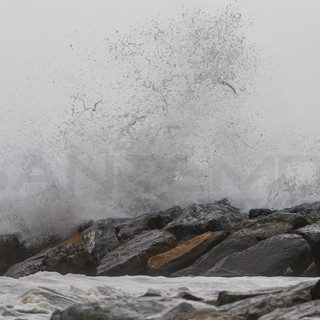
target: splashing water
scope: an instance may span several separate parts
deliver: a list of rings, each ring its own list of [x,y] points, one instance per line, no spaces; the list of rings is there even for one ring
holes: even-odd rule
[[[4,154],[1,184],[2,231],[15,230],[26,232],[66,232],[76,224],[84,220],[110,216],[133,215],[174,205],[215,200],[226,196],[243,209],[256,205],[277,206],[292,204],[300,199],[311,200],[316,197],[315,186],[319,186],[319,179],[299,180],[303,171],[306,177],[315,176],[315,168],[308,158],[274,156],[272,151],[282,146],[274,139],[270,139],[273,129],[262,123],[263,117],[258,115],[259,107],[252,107],[252,97],[256,92],[255,74],[259,71],[259,49],[246,38],[247,24],[236,6],[228,6],[212,15],[204,11],[185,8],[165,19],[156,18],[143,26],[133,27],[126,33],[117,32],[115,37],[100,36],[99,41],[89,40],[85,47],[76,33],[72,37],[64,70],[58,73],[62,77],[46,85],[54,89],[58,81],[69,101],[49,96],[47,101],[57,99],[57,108],[54,113],[41,109],[32,113],[27,108],[25,113],[8,112],[3,120],[9,122],[14,119],[19,125],[3,131],[1,146]],[[284,137],[292,137],[293,131],[277,132]],[[303,152],[308,152],[314,141],[311,137]],[[294,141],[303,141],[305,136],[295,133]],[[58,71],[49,65],[48,72],[53,75]]]

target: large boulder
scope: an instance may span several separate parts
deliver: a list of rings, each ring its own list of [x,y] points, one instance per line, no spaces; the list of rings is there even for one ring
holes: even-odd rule
[[[157,255],[150,258],[148,262],[148,273],[154,275],[168,275],[180,269],[188,266],[194,262],[198,258],[207,251],[219,243],[227,237],[227,233],[223,231],[213,232],[209,231],[209,232],[203,234],[195,237],[187,242],[172,249],[163,253]]]
[[[259,320],[313,320],[320,319],[320,299],[315,301],[308,302],[287,308],[277,308],[273,311],[259,318]]]
[[[26,258],[27,253],[25,249],[22,245],[18,240],[16,236],[14,235],[8,234],[10,235],[0,235],[0,275],[1,275],[6,272],[7,269],[14,264]]]
[[[287,208],[282,210],[282,212],[290,213],[294,213],[299,215],[305,218],[308,222],[310,224],[320,221],[320,201],[317,201],[317,202],[301,204],[293,207]]]
[[[158,229],[162,229],[169,223],[181,215],[182,211],[181,207],[175,206],[171,208],[164,211],[154,212],[148,213],[138,216],[134,218],[129,218],[125,220],[122,224],[118,226],[116,231],[118,239],[124,240],[129,239],[133,237],[142,231]]]
[[[109,252],[102,257],[101,262],[97,268],[97,275],[106,275],[111,276],[128,275],[141,274],[145,272],[146,266],[149,259],[151,257],[171,249],[176,245],[176,238],[169,232],[157,230],[152,230],[150,231],[146,231],[129,240],[124,244],[114,250]]]
[[[211,269],[207,272],[211,276],[225,276],[229,277],[234,276],[282,276],[290,272],[290,275],[296,276],[300,276],[304,270],[306,270],[310,264],[311,260],[311,254],[309,245],[302,237],[294,234],[281,234],[262,241],[251,247],[239,253],[233,253],[220,261]]]
[[[112,219],[112,218],[100,220],[92,223],[89,227],[82,231],[85,245],[95,261],[99,263],[104,255],[121,245],[127,240],[144,231],[164,228],[167,224],[180,215],[182,210],[179,206],[176,206],[164,211],[154,212],[145,214],[132,218],[118,218]]]
[[[182,239],[189,235],[198,235],[210,231],[231,231],[233,223],[242,219],[239,209],[232,207],[226,199],[209,204],[203,205],[193,204],[183,209],[181,214],[164,228],[166,230],[174,234],[178,239]]]
[[[95,272],[95,264],[92,260],[90,255],[83,244],[81,235],[75,234],[61,243],[19,263],[16,264],[9,268],[5,274],[7,276],[17,278],[35,273],[41,271],[55,271],[62,274],[73,273],[81,273],[89,275],[93,275]]]
[[[267,290],[260,291],[244,292],[233,292],[223,291],[219,292],[218,297],[216,304],[218,306],[220,306],[251,298],[268,294],[277,293],[279,293],[284,290],[276,289]]]
[[[296,233],[303,236],[308,242],[312,247],[319,247],[320,245],[320,222],[316,222],[316,223],[300,228],[296,230]]]
[[[98,302],[73,305],[62,311],[58,310],[53,313],[50,319],[53,320],[109,320],[138,320],[142,319],[159,320],[170,320],[178,313],[184,313],[195,309],[191,303],[183,302],[179,299],[159,297],[147,297],[132,299],[129,296],[125,299],[120,299],[116,300],[112,299],[105,299]]]
[[[263,240],[282,233],[288,233],[305,226],[308,224],[308,220],[300,215],[299,214],[295,214],[279,212],[275,212],[267,215],[260,215],[253,219],[244,219],[234,224],[233,228],[235,231],[240,230],[246,230],[256,237],[259,240]]]
[[[304,237],[304,238],[309,244],[311,248],[312,254],[314,258],[316,267],[316,274],[320,274],[320,221],[317,222],[306,226],[302,228],[297,229],[295,232],[296,233]]]
[[[95,261],[100,262],[101,258],[108,252],[113,250],[121,244],[120,240],[118,238],[116,233],[117,227],[123,223],[127,219],[113,219],[109,219],[99,220],[92,223],[89,228],[82,231],[83,238],[85,246],[87,250]]]
[[[266,208],[253,208],[255,209],[250,209],[248,217],[251,219],[257,218],[259,216],[264,216],[272,214],[276,212],[276,210],[274,210]]]
[[[178,271],[173,274],[175,276],[206,275],[210,276],[211,275],[206,273],[209,269],[213,268],[217,262],[229,255],[236,252],[240,252],[256,244],[258,241],[254,236],[247,232],[238,231],[227,238],[220,243],[213,247],[213,248],[203,255],[190,266],[186,268],[182,269]]]
[[[255,320],[259,319],[264,315],[268,314],[276,309],[288,308],[311,301],[310,288],[313,286],[308,283],[304,283],[299,285],[298,285],[289,290],[285,290],[279,293],[274,293],[258,296],[228,304],[219,307],[219,311],[237,315],[245,317],[245,319]],[[271,319],[277,320],[280,318],[268,318]]]
[[[61,311],[58,310],[53,313],[50,319],[53,320],[105,320],[111,319],[114,320],[132,320],[145,319],[150,316],[156,313],[160,313],[163,309],[163,304],[150,300],[141,301],[127,301],[126,303],[114,301],[111,303],[96,302],[92,303],[81,304],[77,304],[70,307],[65,310]]]

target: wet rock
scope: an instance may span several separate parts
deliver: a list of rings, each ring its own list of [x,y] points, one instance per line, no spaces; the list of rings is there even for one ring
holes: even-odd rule
[[[109,319],[116,320],[138,320],[142,319],[159,320],[168,320],[178,313],[190,311],[195,309],[192,304],[185,302],[173,302],[167,299],[161,298],[161,299],[154,297],[149,299],[145,298],[135,299],[129,299],[107,302],[109,301],[102,301],[98,303],[76,304],[62,311],[56,311],[51,315],[51,320],[105,320]]]
[[[320,300],[315,300],[317,301],[313,301],[297,305],[290,308],[278,308],[271,312],[259,318],[259,320],[303,320],[301,319],[308,320],[315,320],[320,318]]]
[[[89,275],[94,274],[95,265],[89,253],[86,249],[79,234],[75,234],[63,242],[47,250],[10,267],[5,274],[7,276],[17,278],[35,273],[41,271],[55,271],[62,274],[73,273],[81,273]]]
[[[237,223],[233,227],[235,231],[240,230],[246,230],[256,237],[259,240],[263,240],[282,233],[289,233],[299,228],[306,226],[308,223],[307,219],[298,214],[292,214],[277,212],[266,216],[262,215],[254,219],[244,219]]]
[[[227,237],[227,233],[222,231],[216,232],[208,232],[201,235],[195,237],[184,244],[178,246],[170,250],[155,256],[151,257],[148,262],[148,273],[155,275],[168,275],[173,272],[185,267],[191,264],[204,253],[219,243]]]
[[[250,209],[249,213],[249,217],[250,219],[255,218],[259,216],[264,216],[269,215],[277,211],[275,211],[275,210],[263,208],[258,208],[256,209]]]
[[[43,260],[45,256],[44,252],[43,254],[38,254],[19,263],[15,264],[9,268],[5,274],[4,275],[9,277],[18,278],[32,274],[37,273],[35,272],[43,271]]]
[[[311,224],[320,221],[320,201],[317,201],[317,202],[301,204],[293,207],[287,208],[282,210],[282,212],[293,213],[298,214],[303,217],[308,221],[308,224]]]
[[[88,275],[95,275],[95,268],[96,264],[92,260],[90,255],[85,248],[83,244],[70,244],[72,243],[53,249],[47,251],[43,262],[45,266],[45,271],[54,271],[58,272],[62,274],[73,273],[78,273]]]
[[[320,222],[316,222],[316,223],[309,225],[306,226],[302,228],[297,229],[295,233],[296,233],[304,237],[308,242],[311,248],[311,251],[315,261],[316,267],[316,275],[319,274],[320,270],[320,249],[319,251],[320,243]]]
[[[233,292],[223,291],[219,292],[217,301],[216,305],[219,306],[232,303],[250,298],[251,298],[272,293],[277,293],[282,291],[280,290],[266,290],[266,291],[246,292],[247,293],[239,292]]]
[[[137,217],[125,220],[122,224],[118,226],[116,231],[117,237],[121,240],[125,240],[131,238],[142,231],[158,229],[162,229],[169,223],[182,214],[182,210],[178,205],[167,210],[153,213],[149,213],[141,215]]]
[[[303,236],[309,243],[312,247],[316,247],[320,245],[320,222],[319,222],[312,224],[298,229],[297,231],[296,229],[296,233]]]
[[[177,239],[181,239],[190,234],[197,235],[210,231],[232,231],[232,224],[242,219],[239,209],[232,207],[226,199],[222,201],[219,201],[205,205],[194,204],[189,206],[182,210],[182,213],[175,219],[165,227],[165,230],[169,231],[175,235]]]
[[[107,253],[113,250],[121,244],[121,243],[116,234],[116,228],[123,223],[124,219],[113,219],[109,218],[111,219],[106,219],[97,221],[92,223],[89,228],[85,229],[82,233],[84,241],[85,246],[87,250],[91,255],[96,262],[100,262],[101,258]]]
[[[157,229],[161,229],[164,227],[175,218],[181,214],[182,210],[178,205],[167,210],[151,213],[144,214],[137,217],[131,218],[105,219],[94,222],[82,232],[85,245],[95,261],[100,262],[103,256],[107,253],[113,250],[136,235],[144,231]]]
[[[7,269],[14,264],[22,260],[26,257],[27,253],[25,249],[19,241],[15,235],[9,235],[0,235],[0,275],[1,275],[6,272]]]
[[[77,304],[70,307],[65,310],[61,311],[56,311],[51,315],[51,320],[98,320],[102,319],[125,320],[132,320],[143,319],[148,316],[154,313],[162,311],[163,306],[155,301],[147,300],[142,301],[135,301],[134,305],[130,300],[126,304],[120,303],[115,301],[112,305],[110,304],[103,304],[98,302],[85,304]]]
[[[140,234],[131,239],[126,243],[105,255],[102,259],[100,264],[97,268],[97,275],[108,275],[112,276],[141,274],[145,272],[146,266],[149,258],[153,256],[171,249],[176,243],[175,237],[169,232],[157,230],[150,231],[147,231]]]
[[[258,242],[256,238],[252,235],[246,232],[240,231],[233,234],[214,247],[202,256],[194,263],[190,266],[184,269],[182,269],[174,273],[173,276],[205,275],[209,276],[211,275],[206,273],[209,269],[213,268],[216,263],[227,256],[231,254],[236,252],[240,252],[254,245]]]
[[[311,259],[311,255],[310,248],[307,242],[300,236],[292,234],[282,234],[262,241],[251,247],[239,253],[232,254],[218,262],[208,273],[212,276],[283,276],[289,268],[292,270],[292,276],[300,276],[305,269],[310,265]]]
[[[279,293],[274,293],[255,297],[239,301],[219,307],[219,311],[228,313],[235,314],[245,317],[245,319],[256,320],[261,318],[262,316],[271,312],[277,308],[286,308],[298,305],[306,302],[311,301],[310,288],[313,286],[308,283],[306,283],[296,286],[290,290],[286,290]]]
[[[197,310],[181,313],[174,316],[171,320],[245,320],[245,318],[240,316],[229,315],[227,314],[212,310],[208,310],[204,309],[205,310]]]

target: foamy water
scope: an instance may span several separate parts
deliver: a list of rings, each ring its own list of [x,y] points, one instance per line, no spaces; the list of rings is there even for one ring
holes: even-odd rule
[[[26,319],[39,320],[49,319],[54,310],[62,310],[74,304],[93,302],[119,302],[123,301],[134,302],[150,289],[157,290],[163,298],[171,298],[162,300],[163,312],[186,300],[173,299],[178,293],[187,291],[196,296],[208,300],[215,300],[219,291],[241,292],[256,291],[289,287],[301,283],[315,283],[318,279],[281,277],[243,277],[233,278],[207,277],[173,278],[138,276],[112,277],[89,277],[82,275],[74,275],[70,274],[63,276],[57,273],[41,272],[36,274],[18,279],[0,277],[0,309],[1,319]],[[197,308],[208,308],[208,305],[197,302],[187,301]],[[157,300],[159,298],[151,298]]]

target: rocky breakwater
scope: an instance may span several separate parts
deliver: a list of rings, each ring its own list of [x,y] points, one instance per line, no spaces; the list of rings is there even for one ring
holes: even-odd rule
[[[58,241],[56,237],[51,237],[41,244],[41,240],[37,239],[37,246],[30,247],[31,241],[19,241],[19,235],[0,235],[0,269],[1,275],[17,278],[41,271],[55,271],[62,274],[75,273],[90,275],[118,276],[125,275],[202,276],[320,276],[320,202],[305,204],[281,210],[253,209],[247,214],[240,213],[239,209],[232,206],[226,199],[205,205],[193,204],[184,208],[177,206],[164,211],[148,213],[132,218],[109,218],[96,221],[91,221],[80,227],[64,241]]]
[[[281,210],[253,209],[245,215],[224,199],[205,205],[193,204],[185,208],[177,206],[164,211],[148,213],[132,218],[103,219],[98,221],[91,221],[79,227],[66,239],[62,241],[55,236],[33,239],[22,240],[20,235],[0,235],[0,275],[17,278],[42,271],[54,271],[62,274],[73,273],[95,276],[141,275],[174,277],[187,276],[225,277],[268,276],[319,277],[320,273],[320,202],[305,204]],[[251,320],[292,319],[302,319],[320,316],[320,286],[316,279],[310,278],[312,283],[308,282],[282,290],[271,290],[263,292],[221,292],[215,301],[208,301],[189,292],[176,299],[195,301],[199,304],[185,303],[156,319],[247,319]],[[58,310],[52,315],[52,319],[95,319],[99,315],[110,314],[112,307],[104,301],[93,304],[75,304],[64,310]],[[153,319],[153,305],[156,300],[162,301],[161,295],[148,292],[145,297],[150,303],[147,314]],[[118,319],[150,319],[144,315],[140,314],[136,304],[135,309],[137,314],[133,317],[123,315]]]

